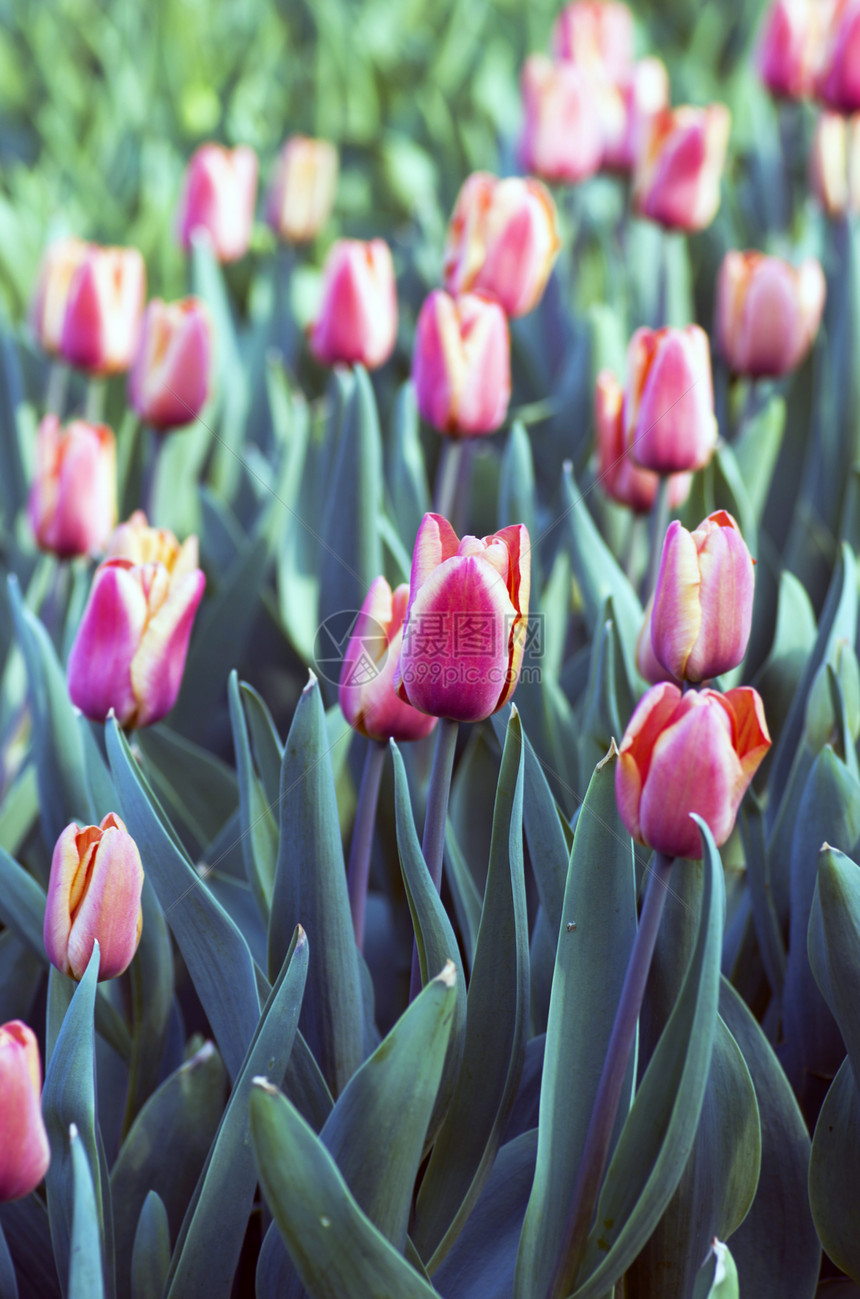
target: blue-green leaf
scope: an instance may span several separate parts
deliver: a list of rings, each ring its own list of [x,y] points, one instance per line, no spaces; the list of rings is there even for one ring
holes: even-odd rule
[[[825,1097],[814,1131],[809,1170],[809,1197],[814,1223],[823,1248],[828,1257],[855,1282],[860,1284],[860,1094],[849,1056],[840,1067]]]
[[[73,1193],[73,1210],[67,1296],[71,1299],[103,1299],[105,1294],[99,1225],[100,1217],[87,1155],[76,1127],[73,1123],[69,1131]]]
[[[22,1299],[60,1299],[61,1291],[54,1262],[48,1216],[44,1203],[35,1193],[23,1199],[0,1204],[0,1220],[14,1265]]]
[[[808,954],[813,975],[836,1021],[848,1051],[855,1077],[860,1077],[860,1008],[857,1003],[856,991],[860,985],[860,866],[843,853],[825,844],[818,855],[818,872],[808,931]]]
[[[229,676],[228,699],[237,767],[240,805],[241,845],[247,878],[262,917],[268,922],[278,848],[278,829],[277,818],[254,767],[249,734],[237,674],[234,669]]]
[[[170,1260],[170,1231],[166,1208],[156,1191],[150,1190],[142,1207],[134,1240],[131,1270],[131,1299],[162,1299]]]
[[[0,1225],[0,1299],[20,1299],[13,1261],[3,1232],[2,1225]]]

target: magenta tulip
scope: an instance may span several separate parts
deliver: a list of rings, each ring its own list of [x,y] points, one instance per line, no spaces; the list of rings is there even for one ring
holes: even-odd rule
[[[285,143],[278,157],[267,198],[266,217],[268,223],[281,240],[291,243],[307,242],[315,237],[329,218],[334,203],[338,173],[338,154],[334,145],[324,140],[295,135]]]
[[[826,17],[821,56],[818,62],[815,86],[817,96],[826,107],[844,114],[860,111],[860,0],[837,0],[824,8]]]
[[[709,462],[717,440],[717,424],[714,412],[713,385],[708,337],[699,326],[691,325],[684,328],[640,329],[633,335],[628,348],[627,365],[628,370],[623,413],[625,446],[638,466],[663,475],[696,471]]]
[[[319,361],[326,365],[361,364],[370,369],[379,367],[390,357],[396,341],[397,325],[397,297],[393,262],[389,246],[381,238],[366,242],[345,239],[337,241],[331,248],[325,264],[321,306],[309,334],[311,350]]]
[[[30,324],[34,334],[44,350],[53,355],[58,355],[61,349],[64,320],[71,282],[77,269],[87,257],[90,247],[85,241],[75,237],[67,237],[51,243],[43,254],[36,287],[30,311]]]
[[[820,325],[826,293],[826,282],[820,262],[808,257],[796,270],[789,262],[754,251],[742,252],[730,251],[725,256],[718,276],[716,319],[720,351],[732,371],[754,377],[782,375],[794,369],[809,352]]]
[[[812,92],[816,58],[820,35],[819,0],[773,0],[768,9],[763,23],[758,53],[758,69],[761,80],[774,96],[798,99],[808,96]]]
[[[522,69],[521,86],[524,111],[524,124],[520,144],[520,158],[524,169],[551,182],[574,183],[593,175],[600,166],[603,149],[603,134],[596,89],[596,76],[604,76],[572,63],[554,62],[545,56],[536,54],[528,58]]]
[[[653,508],[661,476],[651,470],[641,468],[635,461],[627,437],[624,392],[616,377],[610,371],[601,371],[597,376],[595,402],[597,470],[599,484],[611,498],[638,513],[648,513]],[[687,498],[692,480],[690,473],[677,473],[669,476],[669,507],[673,510],[679,508]]]
[[[687,105],[658,112],[650,119],[637,162],[634,176],[633,203],[637,213],[666,227],[692,231],[703,229],[711,223],[719,207],[721,178],[725,161],[730,129],[730,113],[724,104],[715,104],[702,108]]]
[[[36,449],[36,470],[28,501],[28,515],[38,547],[64,558],[95,553],[103,550],[116,523],[117,512],[116,447],[114,435],[109,426],[74,420],[63,429],[57,416],[52,414],[44,417],[38,429]]]
[[[455,437],[470,437],[492,432],[502,424],[507,412],[511,389],[509,332],[506,316],[499,304],[476,294],[465,294],[455,299],[442,290],[436,290],[424,301],[417,324],[412,369],[418,407],[421,415],[439,431]]]
[[[178,233],[180,244],[188,251],[195,231],[205,231],[210,239],[215,255],[220,262],[229,263],[241,258],[247,251],[252,234],[257,190],[258,162],[255,152],[245,145],[231,149],[209,142],[197,149],[187,166],[179,208]]]
[[[573,0],[562,9],[556,20],[552,35],[552,47],[556,58],[584,66],[597,64],[616,76],[626,72],[633,60],[633,15],[627,5],[611,0],[595,3],[584,0]]]
[[[60,341],[60,353],[70,364],[95,374],[111,374],[127,370],[131,362],[138,339],[145,296],[145,267],[141,253],[135,248],[110,248],[88,245],[69,282]]]
[[[41,1094],[42,1076],[38,1042],[32,1030],[22,1020],[12,1020],[0,1026],[0,1153],[0,1202],[15,1200],[28,1195],[37,1188],[47,1172],[50,1162],[50,1148],[41,1110]]]
[[[198,298],[189,297],[169,304],[155,298],[148,304],[144,317],[140,339],[129,378],[129,400],[141,419],[159,430],[166,430],[191,423],[199,415],[209,394],[211,366],[211,328],[208,311]]]
[[[599,97],[603,142],[601,167],[608,170],[625,173],[632,171],[647,135],[651,120],[669,105],[669,78],[665,65],[658,58],[646,58],[637,62],[615,79],[605,81]]]

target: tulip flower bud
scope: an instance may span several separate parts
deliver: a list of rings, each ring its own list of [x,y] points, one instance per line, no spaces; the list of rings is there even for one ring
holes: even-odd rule
[[[89,246],[85,241],[75,237],[68,237],[56,241],[47,248],[42,258],[36,289],[30,311],[30,322],[33,332],[43,349],[53,355],[58,355],[61,349],[63,326],[70,286],[75,273],[88,254]]]
[[[599,3],[592,3],[587,0],[571,0],[557,17],[552,34],[552,49],[556,58],[583,66],[598,65],[617,76],[626,72],[633,59],[633,16],[627,5],[609,0]]]
[[[138,947],[143,922],[141,900],[144,875],[137,845],[116,813],[108,813],[97,826],[80,827],[73,821],[63,830],[53,851],[44,924],[44,941],[48,958],[63,973],[79,981],[86,971],[96,939],[100,945],[99,981],[117,977],[128,968]]]
[[[860,111],[860,0],[837,0],[825,9],[826,19],[821,56],[818,61],[815,89],[820,101],[830,109],[846,114]]]
[[[637,638],[635,656],[636,668],[642,678],[652,685],[662,682],[675,680],[671,673],[666,670],[656,657],[653,650],[651,624],[653,609],[654,598],[652,593],[647,605],[639,634]]]
[[[334,203],[338,172],[338,155],[335,146],[328,141],[295,135],[285,143],[278,158],[267,199],[267,222],[282,241],[300,243],[313,239],[329,218]]]
[[[157,559],[136,563],[130,558],[109,558],[96,571],[88,602],[68,660],[68,680],[71,699],[91,720],[104,721],[112,708],[124,728],[148,726],[162,719],[174,706],[180,688],[194,616],[204,591],[205,577],[196,564],[196,539],[191,539],[173,554],[172,568]],[[134,520],[119,530],[121,544],[158,550],[160,539],[135,536]]]
[[[386,579],[381,575],[372,583],[355,624],[342,665],[339,687],[339,702],[345,718],[355,730],[371,739],[382,741],[392,739],[401,742],[425,738],[435,728],[437,718],[418,711],[400,699],[394,689],[394,677],[401,649],[404,621],[410,589],[405,582],[392,592]]]
[[[524,524],[512,525],[482,540],[468,535],[459,540],[449,522],[437,514],[426,514],[415,541],[401,653],[394,684],[401,699],[425,713],[458,721],[479,721],[501,708],[515,689],[521,667],[527,627],[530,582],[529,537]]]
[[[321,306],[309,334],[311,351],[323,365],[361,364],[370,370],[379,367],[391,356],[396,340],[398,314],[394,267],[389,246],[381,238],[367,242],[345,239],[336,242],[330,250],[325,263]]]
[[[623,173],[632,171],[648,131],[651,120],[669,105],[669,80],[665,65],[658,58],[646,58],[637,62],[618,79],[607,83],[600,98],[603,141],[602,168]]]
[[[657,660],[678,680],[701,682],[731,669],[742,661],[749,641],[754,591],[754,562],[734,518],[723,509],[710,515],[692,534],[676,520],[667,529],[654,596],[651,624],[652,647]]]
[[[758,53],[758,69],[761,80],[774,96],[799,99],[811,94],[816,60],[820,39],[819,0],[773,0],[764,18]]]
[[[70,279],[63,320],[60,345],[61,354],[70,364],[96,374],[112,374],[129,368],[137,341],[145,297],[145,267],[141,253],[135,248],[105,248],[89,244]]]
[[[595,397],[597,466],[598,480],[606,493],[614,500],[638,513],[647,513],[652,509],[657,495],[660,475],[650,470],[642,468],[635,462],[626,438],[623,389],[614,375],[608,371],[602,371],[597,376]],[[669,474],[669,508],[674,511],[683,504],[689,494],[692,478],[690,473]]]
[[[600,165],[603,147],[603,134],[596,92],[598,78],[588,70],[571,63],[556,63],[542,55],[531,55],[522,69],[521,84],[525,120],[520,145],[520,158],[524,169],[552,182],[578,182],[595,173]]]
[[[508,316],[515,317],[529,313],[540,300],[560,246],[554,203],[547,189],[539,180],[514,177],[501,180],[487,172],[476,172],[469,177],[461,188],[449,226],[444,258],[444,283],[446,290],[454,296],[477,290],[496,300]]]
[[[44,1177],[50,1164],[50,1148],[41,1110],[41,1090],[42,1078],[38,1042],[32,1030],[22,1020],[12,1020],[0,1026],[0,1093],[2,1100],[0,1107],[0,1203],[22,1198],[35,1190]]]
[[[227,263],[237,260],[247,252],[252,234],[257,187],[258,160],[254,151],[245,145],[230,149],[210,142],[198,148],[189,162],[185,175],[178,219],[178,237],[183,248],[190,249],[193,233],[201,229],[207,232],[218,260]]]
[[[440,431],[455,437],[479,435],[495,431],[505,419],[511,391],[509,334],[507,320],[501,306],[477,294],[467,294],[455,299],[442,290],[434,290],[424,302],[417,323],[412,369],[419,414]]]
[[[700,833],[690,814],[695,812],[707,823],[718,847],[730,836],[743,795],[771,744],[760,697],[753,688],[738,688],[723,694],[708,689],[683,693],[675,684],[665,683],[653,686],[637,704],[620,746],[616,777],[616,796],[619,813],[632,838],[670,856],[698,859],[702,856]]]
[[[704,108],[685,106],[663,110],[652,117],[645,133],[634,174],[633,200],[635,212],[667,227],[691,231],[703,229],[711,223],[719,207],[721,178],[726,156],[731,120],[729,110],[721,103]]]
[[[826,283],[822,268],[816,259],[808,258],[796,269],[789,263],[756,251],[740,252],[732,251],[725,254],[718,278],[716,320],[720,351],[732,371],[754,377],[782,375],[794,369],[806,356],[818,331],[825,301]]]
[[[860,113],[848,117],[834,113],[822,113],[817,122],[810,155],[810,180],[813,191],[820,205],[829,217],[838,218],[849,212],[860,212]]]
[[[116,449],[114,434],[108,426],[73,420],[63,429],[57,416],[49,413],[40,423],[37,435],[36,470],[28,501],[28,516],[38,546],[63,558],[94,553],[103,549],[117,520]]]
[[[710,460],[718,435],[714,406],[710,351],[707,336],[699,326],[691,325],[684,328],[640,329],[633,335],[628,348],[628,374],[624,402],[625,444],[637,465],[664,475],[694,471],[706,465]]]
[[[191,423],[200,413],[208,396],[211,365],[211,329],[208,312],[200,299],[190,297],[170,304],[156,298],[147,305],[140,338],[129,379],[129,400],[141,419],[161,431]]]

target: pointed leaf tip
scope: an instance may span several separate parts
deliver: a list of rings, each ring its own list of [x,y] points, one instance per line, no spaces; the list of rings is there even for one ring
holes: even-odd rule
[[[619,757],[619,748],[614,736],[611,736],[609,749],[602,759],[600,759],[596,765],[596,769],[600,771],[615,758]]]

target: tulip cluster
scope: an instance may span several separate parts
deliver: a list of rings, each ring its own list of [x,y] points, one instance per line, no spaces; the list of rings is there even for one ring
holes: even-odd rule
[[[733,251],[726,254],[721,267],[717,288],[717,334],[721,353],[732,371],[754,377],[782,375],[794,369],[808,353],[820,325],[826,291],[824,273],[818,261],[809,257],[796,269],[783,260],[754,251],[740,252]]]
[[[103,550],[116,523],[117,512],[116,445],[113,431],[107,426],[74,419],[64,429],[56,415],[48,414],[39,425],[36,446],[36,467],[28,502],[28,515],[38,547],[64,558],[91,554]]]

